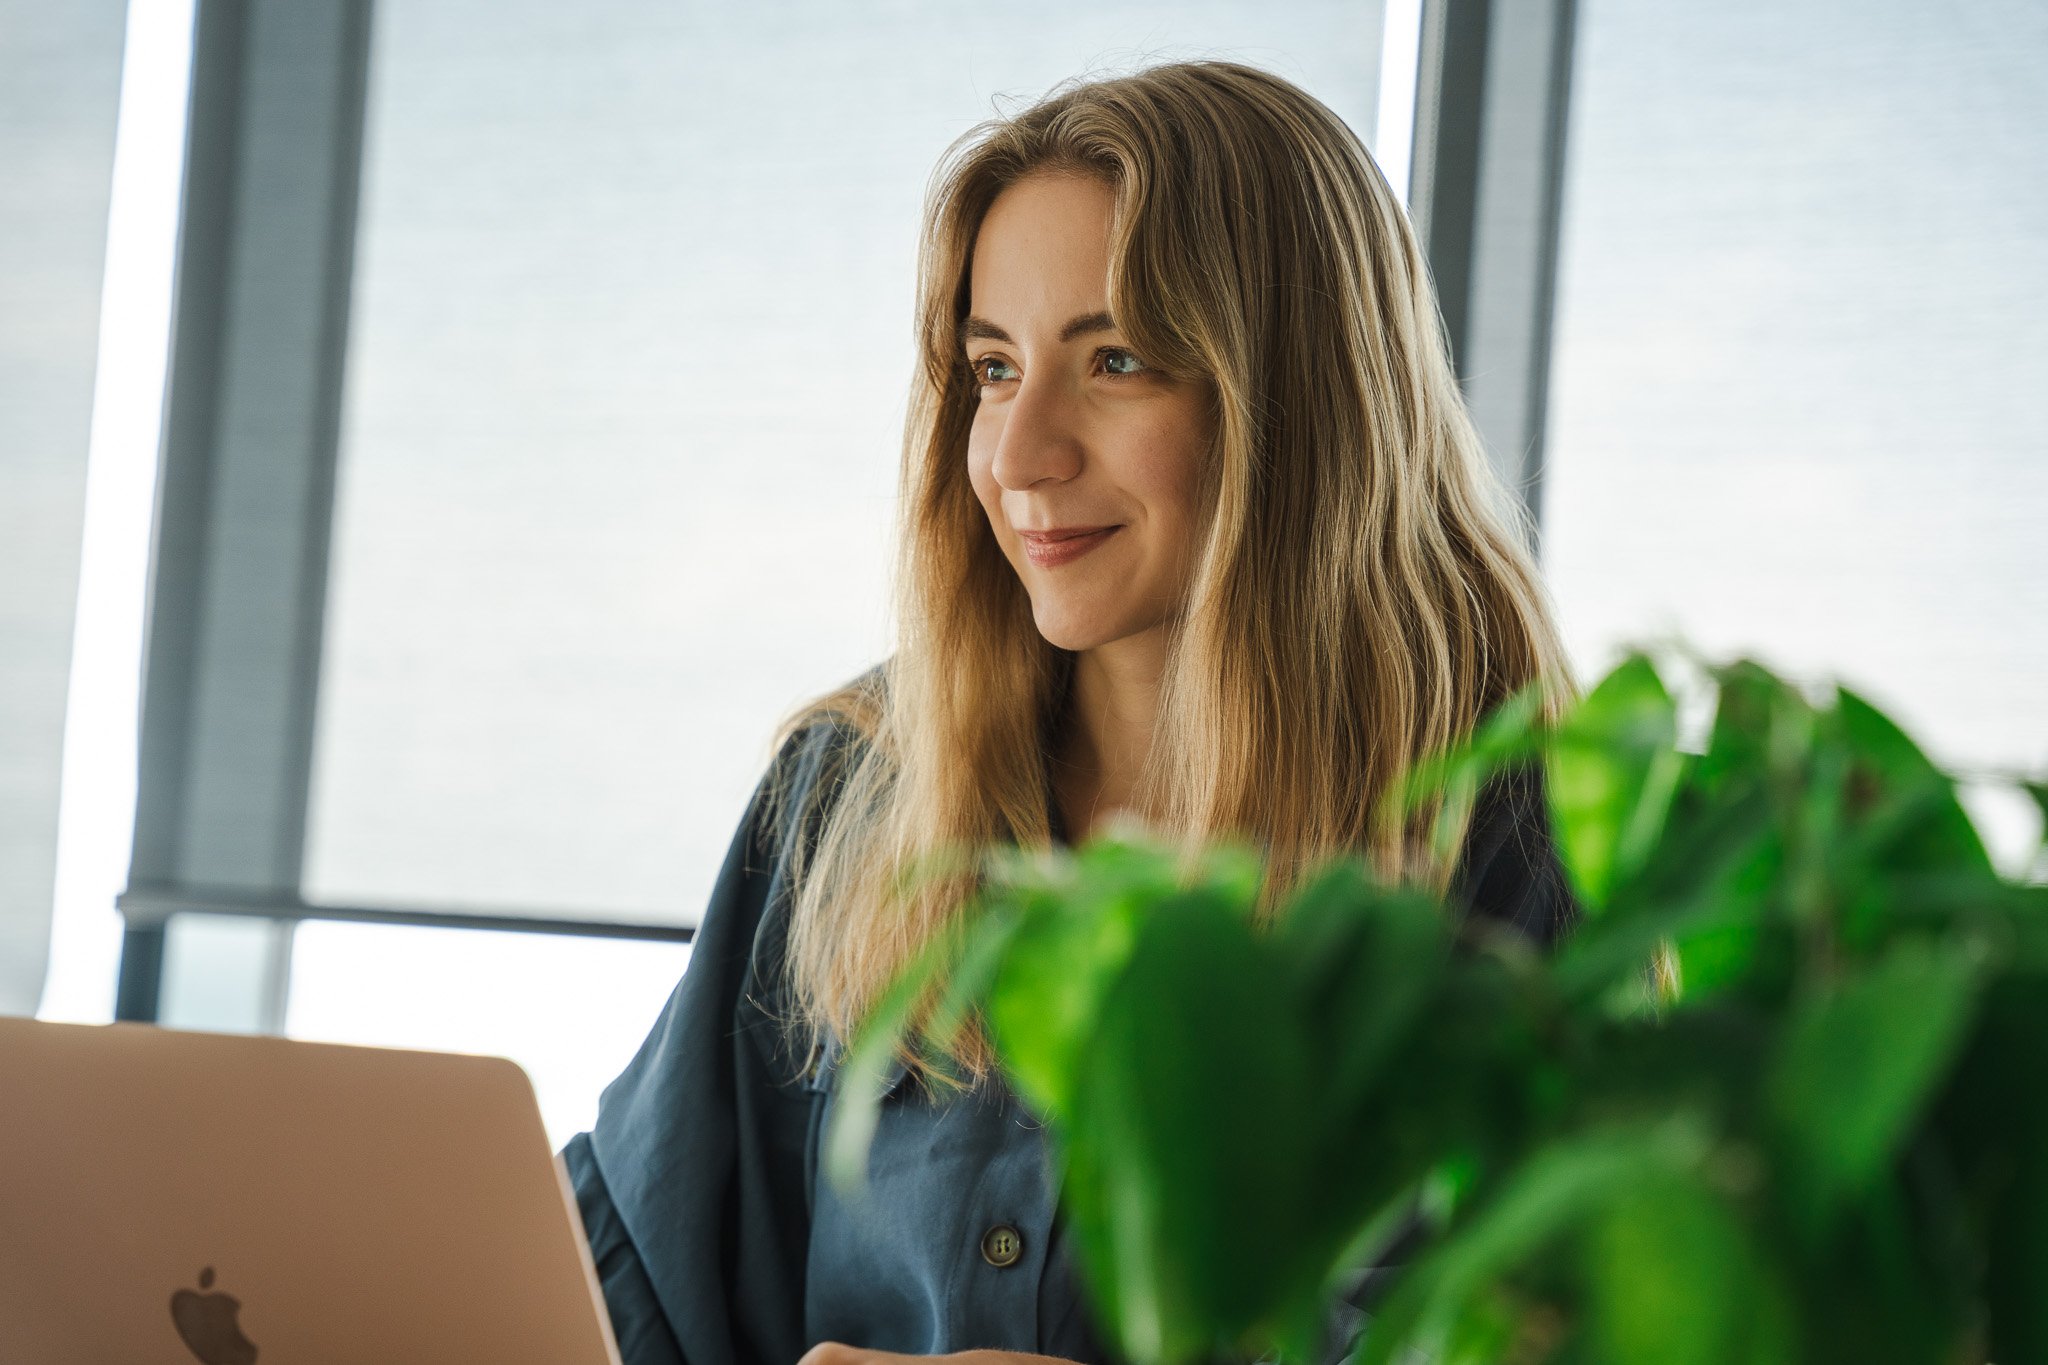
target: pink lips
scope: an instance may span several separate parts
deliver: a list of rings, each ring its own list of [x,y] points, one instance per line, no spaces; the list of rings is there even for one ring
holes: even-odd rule
[[[1104,527],[1068,527],[1037,531],[1017,531],[1027,558],[1037,567],[1056,567],[1076,560],[1105,542],[1122,527],[1113,525]]]

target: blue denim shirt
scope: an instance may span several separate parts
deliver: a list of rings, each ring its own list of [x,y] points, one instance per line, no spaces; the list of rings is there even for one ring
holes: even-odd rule
[[[794,766],[789,800],[770,807],[765,778],[736,834],[705,912],[686,972],[636,1057],[605,1092],[594,1131],[573,1138],[564,1153],[625,1365],[793,1365],[811,1345],[825,1340],[922,1355],[989,1347],[1099,1363],[1119,1360],[1087,1306],[1062,1222],[1042,1128],[997,1078],[968,1093],[937,1098],[899,1068],[893,1074],[872,1144],[866,1197],[843,1197],[818,1175],[820,1141],[835,1098],[836,1046],[814,1065],[792,1054],[780,1022],[789,1007],[781,971],[790,909],[787,849],[814,834],[803,798],[844,753],[847,732],[820,725],[792,738],[775,763]],[[1506,921],[1548,944],[1575,912],[1550,846],[1537,769],[1483,793],[1453,891],[1473,912]],[[1343,1347],[1360,1318],[1354,1302],[1332,1326],[1333,1347]]]

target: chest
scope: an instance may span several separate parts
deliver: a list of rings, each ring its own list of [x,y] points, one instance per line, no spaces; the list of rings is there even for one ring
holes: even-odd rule
[[[836,1055],[830,1052],[812,1081],[814,1101],[809,1159],[812,1209],[805,1296],[806,1337],[921,1355],[986,1348],[1054,1355],[1087,1362],[1108,1359],[1082,1301],[1078,1272],[1057,1213],[1057,1191],[1044,1129],[996,1080],[965,1093],[933,1094],[915,1080],[892,1073],[870,1151],[868,1181],[864,1191],[842,1193],[819,1174],[818,1151],[837,1103]]]

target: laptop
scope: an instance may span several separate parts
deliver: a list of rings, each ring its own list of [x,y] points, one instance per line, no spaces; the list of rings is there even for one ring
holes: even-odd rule
[[[140,1025],[75,1025],[0,1018],[0,1359],[48,1365],[398,1365],[407,1362],[575,1365],[618,1365],[619,1358],[571,1190],[552,1153],[527,1076],[504,1059],[175,1031]]]

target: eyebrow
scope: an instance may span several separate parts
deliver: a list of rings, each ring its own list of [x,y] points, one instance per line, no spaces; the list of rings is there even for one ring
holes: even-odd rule
[[[1107,310],[1079,316],[1068,321],[1059,331],[1058,341],[1065,343],[1085,334],[1116,330],[1117,324]],[[963,324],[961,340],[986,339],[1014,345],[1014,339],[997,325],[977,316],[969,316]]]

